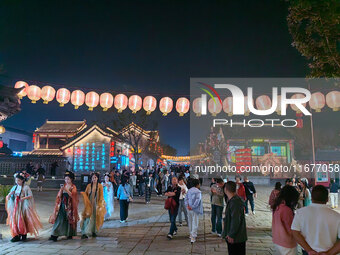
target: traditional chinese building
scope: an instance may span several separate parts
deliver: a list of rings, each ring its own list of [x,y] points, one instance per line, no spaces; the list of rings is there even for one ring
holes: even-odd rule
[[[34,150],[29,153],[30,156],[36,156],[55,157],[55,159],[63,160],[67,162],[67,168],[76,172],[81,173],[92,171],[108,171],[113,168],[118,169],[133,167],[135,165],[134,148],[138,148],[140,155],[139,165],[144,165],[149,160],[146,151],[156,151],[161,153],[161,149],[159,145],[159,136],[158,131],[148,131],[143,129],[134,123],[130,124],[118,132],[106,126],[98,124],[89,125],[84,121],[51,121],[47,120],[41,127],[36,129],[33,135],[34,146]]]

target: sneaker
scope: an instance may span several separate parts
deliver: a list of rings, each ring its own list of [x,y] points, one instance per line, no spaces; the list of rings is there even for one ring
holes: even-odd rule
[[[20,236],[18,235],[14,237],[9,241],[13,242],[17,242],[20,241]]]
[[[218,233],[216,231],[212,231],[211,233],[212,235],[216,235]]]
[[[173,236],[170,234],[168,234],[167,237],[169,239],[173,239]]]
[[[177,231],[174,231],[173,235],[177,235]]]
[[[84,234],[81,236],[81,239],[88,239],[88,236]]]
[[[256,214],[254,210],[252,213],[254,216]]]
[[[221,234],[217,234],[218,237],[221,237]]]
[[[195,238],[191,238],[191,244],[192,244],[197,240]]]
[[[250,215],[247,213],[244,215],[247,217]]]
[[[184,225],[181,223],[178,225],[181,227]]]
[[[120,220],[120,223],[125,223],[125,220]]]
[[[55,236],[51,235],[51,236],[48,240],[56,242],[58,238],[58,236]]]

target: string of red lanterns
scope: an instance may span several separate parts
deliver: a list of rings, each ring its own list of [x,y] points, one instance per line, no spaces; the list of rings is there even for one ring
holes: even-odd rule
[[[15,83],[15,88],[25,88],[18,93],[20,99],[26,96],[34,103],[41,99],[47,104],[55,99],[61,107],[70,102],[76,110],[85,103],[90,111],[99,105],[106,111],[114,106],[119,113],[128,107],[134,114],[143,108],[149,116],[157,107],[157,101],[155,97],[151,96],[147,96],[143,99],[137,95],[133,95],[129,97],[123,94],[118,94],[114,97],[111,93],[103,93],[100,95],[92,90],[86,94],[80,90],[75,90],[71,92],[65,88],[61,88],[56,91],[52,86],[45,86],[41,88],[36,85],[29,85],[23,81],[19,81]],[[340,91],[333,90],[325,95],[319,91],[312,94],[309,103],[310,108],[319,113],[326,105],[334,111],[339,111],[340,107]],[[217,98],[211,98],[208,102],[208,110],[214,117],[223,110],[228,116],[232,116],[233,109],[232,104],[232,97],[228,97],[223,100],[222,106]],[[190,108],[190,100],[184,97],[181,97],[176,100],[175,108],[181,117],[188,112]],[[174,104],[173,100],[169,97],[162,97],[159,102],[159,108],[164,117],[172,111]],[[266,110],[271,108],[272,103],[270,97],[266,95],[261,95],[254,100],[257,110]],[[192,108],[196,116],[200,116],[201,112],[202,98],[195,98],[192,103]],[[245,97],[245,116],[249,115],[250,111],[248,107],[247,97]],[[290,106],[298,115],[300,111],[294,104]],[[301,94],[294,94],[291,98],[300,98],[305,97]],[[281,111],[281,105],[282,104],[278,103],[276,110],[279,115]],[[280,94],[277,101],[280,102]]]

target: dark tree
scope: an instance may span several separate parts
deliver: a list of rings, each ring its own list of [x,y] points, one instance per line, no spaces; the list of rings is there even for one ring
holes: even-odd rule
[[[300,52],[302,56],[306,57],[309,63],[309,67],[311,70],[309,77],[340,77],[340,14],[339,16],[340,1],[336,0],[286,0],[289,4],[289,13],[287,18],[289,30],[293,38],[293,42],[292,45]]]

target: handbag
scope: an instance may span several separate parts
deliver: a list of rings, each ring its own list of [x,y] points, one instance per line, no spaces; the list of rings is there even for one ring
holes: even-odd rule
[[[164,209],[169,210],[170,210],[172,206],[172,202],[173,198],[171,197],[170,197],[166,199],[165,202]]]
[[[129,194],[126,190],[125,187],[126,186],[123,186],[124,192],[126,196]],[[127,200],[128,204],[130,202],[131,198],[131,196],[129,196]]]

